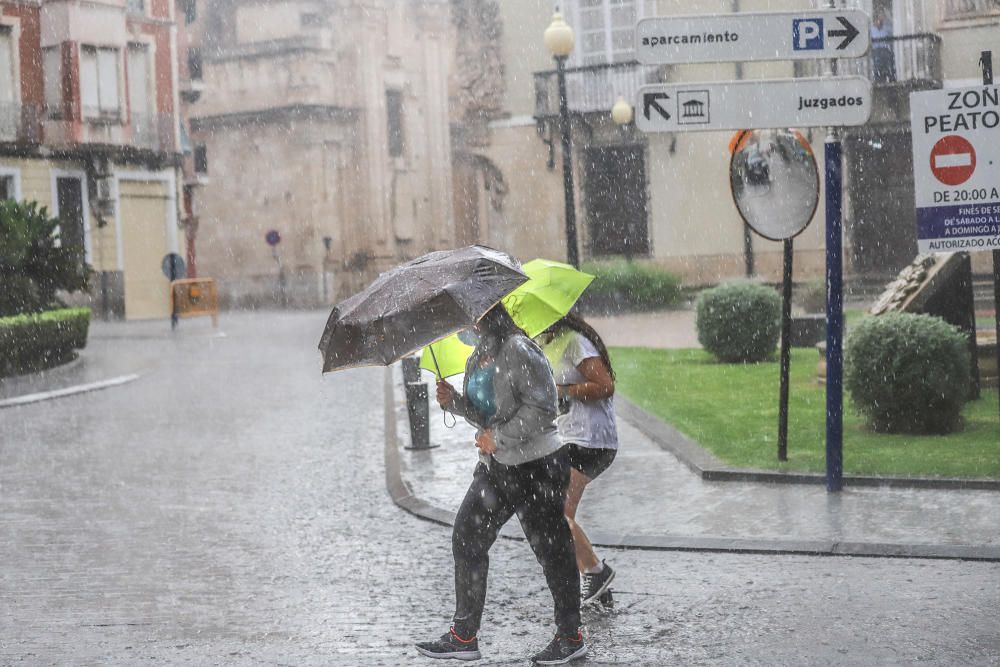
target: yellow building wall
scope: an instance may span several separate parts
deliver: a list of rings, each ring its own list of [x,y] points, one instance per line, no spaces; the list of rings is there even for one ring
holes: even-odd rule
[[[0,167],[15,169],[19,171],[21,184],[21,199],[27,201],[35,201],[44,206],[53,214],[57,208],[54,200],[55,178],[62,172],[84,172],[83,163],[65,160],[2,157],[0,161]],[[119,269],[116,236],[116,221],[112,218],[107,220],[107,224],[99,228],[96,219],[85,206],[84,215],[84,223],[91,238],[91,252],[90,263],[95,271],[114,271]]]

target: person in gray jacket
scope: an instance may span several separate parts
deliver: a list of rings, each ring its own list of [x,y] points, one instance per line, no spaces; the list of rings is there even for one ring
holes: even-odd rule
[[[438,640],[416,644],[419,652],[427,657],[472,660],[481,657],[477,637],[485,603],[490,549],[504,524],[515,514],[541,567],[554,600],[556,635],[546,648],[532,658],[536,664],[562,664],[584,656],[588,652],[580,628],[580,586],[572,537],[563,509],[570,476],[568,461],[556,429],[557,395],[551,367],[539,347],[521,331],[499,303],[480,320],[474,329],[480,340],[468,361],[462,394],[445,381],[438,382],[437,398],[443,409],[463,417],[477,428],[476,445],[481,455],[471,484],[456,516],[452,543],[455,562],[456,608],[451,629]]]

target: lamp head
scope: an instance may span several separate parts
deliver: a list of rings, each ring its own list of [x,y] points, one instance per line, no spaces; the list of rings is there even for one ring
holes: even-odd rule
[[[627,102],[623,96],[619,96],[611,110],[611,115],[613,120],[617,125],[622,126],[626,125],[632,122],[633,118],[633,110],[632,105]]]
[[[556,12],[552,17],[552,21],[544,33],[543,37],[543,41],[548,51],[555,57],[566,57],[572,52],[575,42],[575,38],[573,30],[565,21],[560,13]]]

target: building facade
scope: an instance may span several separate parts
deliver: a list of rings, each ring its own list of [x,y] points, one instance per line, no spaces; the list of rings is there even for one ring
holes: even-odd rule
[[[3,0],[0,4],[0,196],[38,201],[61,219],[60,242],[82,245],[87,261],[96,271],[91,298],[96,311],[134,319],[164,317],[169,314],[168,283],[160,268],[165,254],[180,250],[178,203],[182,126],[178,97],[176,7],[171,0]]]
[[[199,206],[197,243],[200,271],[219,280],[220,296],[231,305],[266,303],[312,304],[332,301],[360,287],[386,267],[437,248],[454,246],[456,237],[452,211],[451,138],[449,128],[449,79],[453,50],[450,4],[441,0],[243,1],[218,0],[207,5],[199,46],[207,92],[193,109],[193,138],[199,173],[208,180]]]

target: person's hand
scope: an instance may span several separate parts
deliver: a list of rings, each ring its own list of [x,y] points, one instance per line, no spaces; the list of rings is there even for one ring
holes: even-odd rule
[[[488,456],[492,454],[496,451],[497,447],[492,430],[480,430],[476,436],[476,446],[482,454]]]
[[[443,409],[453,404],[455,400],[457,393],[453,386],[449,383],[443,380],[438,380],[436,387],[436,398],[439,404]]]

